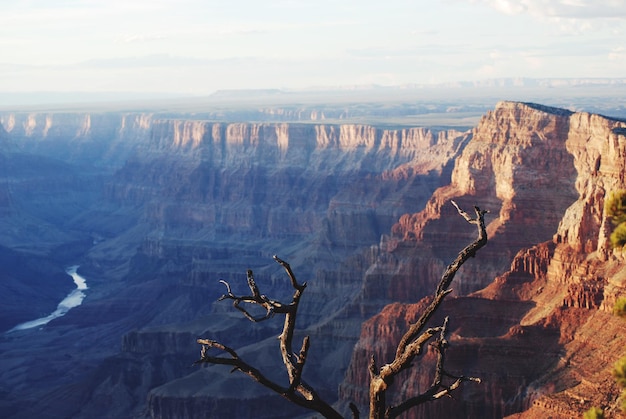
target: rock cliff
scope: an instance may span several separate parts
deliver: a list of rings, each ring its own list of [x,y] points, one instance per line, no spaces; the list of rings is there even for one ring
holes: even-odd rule
[[[196,121],[155,121],[149,141],[143,149],[129,160],[108,185],[107,194],[113,200],[129,205],[150,205],[144,217],[164,228],[174,229],[167,217],[176,218],[176,223],[200,230],[220,228],[224,232],[248,232],[267,237],[285,237],[291,235],[312,234],[324,230],[323,219],[335,217],[338,223],[347,222],[357,207],[366,208],[363,222],[375,225],[380,222],[385,229],[407,208],[410,197],[403,198],[397,190],[409,182],[424,182],[425,186],[436,187],[444,168],[461,144],[462,135],[454,131],[435,133],[422,129],[391,131],[365,126],[344,126],[265,124],[221,124]],[[345,235],[343,227],[329,231],[331,241],[339,239],[332,234]],[[379,238],[379,231],[374,231],[362,238],[370,242]]]
[[[253,268],[261,278],[269,278],[262,292],[286,294],[284,273],[268,264],[273,253],[281,254],[310,283],[299,320],[302,327],[311,326],[321,348],[332,345],[334,360],[345,366],[362,316],[353,317],[330,328],[320,326],[358,292],[363,272],[369,264],[369,259],[361,255],[362,249],[376,243],[397,217],[416,205],[423,205],[429,195],[450,176],[450,161],[468,141],[468,135],[452,131],[433,132],[421,128],[397,130],[388,130],[356,125],[229,124],[174,120],[155,122],[147,148],[118,172],[107,188],[107,196],[123,204],[146,208],[141,217],[152,233],[141,242],[139,254],[155,266],[160,266],[158,275],[177,275],[188,286],[200,287],[215,298],[220,294],[206,283],[222,277],[237,283],[247,268]],[[149,408],[158,416],[172,415],[183,404],[191,413],[208,404],[217,412],[227,408],[231,396],[221,380],[201,389],[194,385],[200,372],[151,391]],[[191,330],[196,334],[227,336],[229,344],[249,345],[249,339],[238,339],[216,327],[224,309],[206,318],[204,327],[197,324]],[[262,340],[278,333],[277,325],[262,327],[237,323],[263,342],[251,352],[275,352],[274,339]],[[334,398],[332,390],[342,378],[342,368],[330,368],[326,374],[320,372],[312,379]],[[253,406],[269,396],[259,388],[250,393],[248,405]],[[326,355],[321,351],[314,363],[321,366]],[[201,394],[207,400],[195,402]],[[277,396],[276,403],[284,402]]]
[[[56,228],[68,236],[44,247],[47,254],[58,255],[63,242],[90,239],[76,255],[90,284],[84,303],[37,333],[28,359],[13,347],[33,330],[10,334],[0,341],[12,359],[0,376],[8,383],[19,383],[0,406],[13,417],[24,417],[54,411],[60,416],[95,417],[103,405],[115,399],[115,416],[139,415],[148,408],[156,415],[170,416],[179,407],[190,403],[189,392],[205,396],[189,413],[213,404],[217,412],[229,408],[228,387],[214,393],[215,386],[201,389],[187,384],[197,377],[187,366],[197,357],[197,335],[225,336],[233,346],[248,344],[249,337],[263,342],[257,352],[265,354],[274,349],[276,325],[260,325],[244,336],[232,332],[238,327],[251,328],[224,305],[212,305],[224,290],[217,280],[223,278],[239,285],[248,267],[255,270],[267,294],[285,294],[287,283],[282,272],[270,262],[274,252],[286,258],[311,286],[300,317],[303,326],[318,324],[358,292],[362,271],[369,267],[370,257],[361,255],[401,214],[423,205],[435,189],[449,181],[452,160],[467,143],[468,134],[419,128],[391,130],[364,125],[323,125],[271,123],[220,123],[186,119],[166,119],[152,115],[66,113],[62,114],[6,114],[1,117],[11,141],[17,145],[12,160],[39,158],[39,167],[57,167],[35,177],[37,171],[15,163],[6,178],[15,185],[33,184],[35,194],[14,186],[11,197],[38,220],[49,220],[48,235]],[[358,327],[346,331],[325,329],[319,344],[332,347],[338,335],[342,343],[336,348],[345,367]],[[63,354],[67,338],[80,350],[69,350],[70,358],[56,357],[45,380],[38,380],[29,372],[46,364],[36,348]],[[333,368],[313,380],[334,388],[342,378],[343,368]],[[53,373],[67,366],[71,359],[80,366],[63,385]],[[263,402],[266,393],[251,389],[248,406]],[[358,324],[363,317],[349,319],[349,325]],[[61,190],[71,191],[63,200]],[[146,395],[152,388],[149,407]],[[37,239],[28,235],[30,245]],[[56,334],[63,329],[64,339]]]
[[[123,164],[130,153],[141,144],[142,139],[146,137],[151,125],[152,114],[109,112],[95,113],[91,112],[39,113],[6,112],[0,114],[0,123],[9,134],[18,150],[53,158],[70,163],[75,163],[91,170],[101,167],[116,168]]]
[[[467,384],[455,400],[423,406],[412,417],[500,417],[513,414],[564,417],[594,404],[616,411],[616,392],[608,372],[624,345],[624,324],[610,314],[614,300],[625,293],[624,256],[607,248],[608,224],[602,210],[605,193],[625,186],[626,122],[527,103],[501,102],[470,133],[420,128],[385,129],[367,125],[217,122],[139,113],[16,113],[0,115],[0,157],[11,155],[0,168],[0,210],[11,214],[0,221],[18,228],[2,237],[0,256],[40,264],[78,258],[90,286],[83,304],[41,330],[24,331],[0,337],[4,361],[0,370],[0,409],[10,417],[30,417],[52,412],[61,417],[96,417],[106,411],[116,417],[188,417],[237,411],[241,417],[258,417],[263,406],[276,406],[266,417],[292,417],[303,413],[260,387],[221,368],[188,367],[197,358],[196,336],[221,340],[279,379],[284,379],[275,347],[280,323],[248,324],[228,303],[213,303],[224,291],[217,279],[229,280],[238,292],[245,292],[245,269],[252,268],[263,293],[280,298],[291,294],[283,271],[270,260],[274,253],[289,261],[300,280],[309,284],[301,306],[297,335],[310,334],[312,346],[305,378],[333,402],[340,387],[339,408],[353,400],[363,407],[367,393],[367,361],[372,354],[386,362],[401,331],[422,310],[445,266],[474,233],[448,202],[488,209],[489,244],[456,276],[453,294],[438,316],[451,315],[449,370],[481,377],[483,385]],[[433,354],[426,354],[395,394],[398,399],[428,385]],[[23,301],[33,297],[17,288]],[[235,403],[234,390],[246,392]],[[29,168],[44,167],[43,174]]]
[[[594,404],[615,412],[617,393],[609,374],[613,362],[621,356],[625,343],[623,321],[610,315],[613,301],[623,293],[624,264],[620,256],[607,249],[608,226],[602,202],[607,191],[624,188],[626,141],[623,129],[626,123],[597,115],[577,113],[531,104],[502,102],[483,118],[453,169],[451,184],[437,189],[423,211],[402,217],[385,243],[380,246],[376,268],[378,272],[399,272],[375,283],[373,289],[384,290],[402,302],[408,290],[416,300],[433,291],[445,260],[451,260],[453,248],[443,245],[441,236],[460,245],[470,239],[458,231],[473,232],[454,219],[450,198],[467,205],[476,204],[492,211],[493,217],[488,225],[489,243],[453,283],[457,297],[448,301],[440,315],[450,315],[452,324],[449,371],[483,378],[482,385],[467,384],[454,400],[422,406],[406,417],[500,417],[529,409],[522,417],[576,417]],[[398,342],[398,334],[422,307],[423,303],[389,306],[364,325],[341,390],[342,400],[356,399],[364,406],[367,393],[367,357],[374,353],[381,362],[389,361],[392,342]],[[400,398],[426,388],[434,360],[427,354],[418,367],[411,370],[396,397]],[[603,330],[592,338],[592,330]]]

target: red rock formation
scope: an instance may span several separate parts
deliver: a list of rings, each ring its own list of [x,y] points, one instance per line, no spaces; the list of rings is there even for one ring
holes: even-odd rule
[[[0,116],[10,135],[34,150],[64,155],[71,161],[91,161],[107,169],[121,168],[107,183],[104,206],[82,215],[79,224],[107,236],[90,250],[90,268],[100,268],[104,277],[93,276],[94,291],[84,305],[57,322],[63,336],[40,339],[48,354],[59,354],[72,338],[76,359],[54,359],[54,369],[72,375],[70,384],[50,392],[32,371],[49,371],[51,358],[31,356],[26,362],[10,341],[0,343],[11,358],[1,376],[29,389],[29,396],[7,402],[12,409],[36,416],[53,406],[61,416],[95,417],[101,406],[115,404],[116,415],[141,414],[149,390],[148,411],[155,416],[189,415],[210,411],[220,415],[232,406],[232,388],[246,388],[245,402],[237,406],[245,417],[264,402],[279,406],[280,397],[270,399],[252,383],[202,370],[188,374],[179,356],[195,335],[232,336],[236,322],[224,306],[209,307],[219,291],[206,284],[220,278],[234,280],[251,266],[271,291],[281,290],[281,277],[265,265],[276,248],[290,253],[296,273],[310,283],[299,319],[313,341],[306,378],[332,399],[363,320],[395,301],[365,324],[341,390],[342,400],[364,404],[368,382],[367,361],[373,352],[383,363],[404,326],[421,310],[446,264],[475,234],[448,203],[453,198],[464,207],[476,204],[491,211],[488,245],[459,274],[453,286],[455,293],[438,316],[451,315],[449,370],[481,377],[483,385],[466,384],[455,400],[424,406],[412,414],[422,417],[500,417],[529,409],[527,415],[549,416],[575,414],[593,404],[615,410],[615,390],[608,372],[625,345],[623,323],[609,314],[616,297],[626,294],[624,256],[607,249],[608,225],[601,209],[605,192],[624,185],[625,123],[598,116],[527,104],[503,102],[485,116],[471,135],[420,129],[384,130],[361,125],[226,124],[187,120],[159,120],[151,115],[60,114]],[[398,388],[397,399],[429,385],[433,355],[428,353]],[[272,338],[241,351],[270,371],[277,371]],[[268,326],[234,338],[234,345],[279,333]],[[416,214],[401,215],[426,203],[426,209]]]
[[[453,401],[438,402],[418,408],[406,417],[500,417],[530,409],[520,417],[578,417],[593,404],[615,413],[617,392],[609,373],[612,363],[621,356],[626,345],[625,322],[609,314],[617,295],[624,294],[626,271],[621,254],[613,254],[607,247],[608,222],[603,214],[603,198],[609,190],[624,188],[626,171],[626,123],[595,115],[567,111],[530,104],[504,102],[483,118],[453,169],[451,184],[436,191],[423,212],[403,216],[383,245],[374,272],[394,272],[385,279],[370,280],[372,292],[385,293],[401,302],[430,293],[445,259],[470,239],[464,239],[463,220],[456,221],[449,200],[454,199],[465,205],[477,204],[492,211],[495,217],[489,224],[489,244],[452,284],[458,296],[473,291],[470,306],[466,297],[449,300],[440,315],[447,314],[457,329],[452,332],[449,365],[450,371],[482,377],[483,385],[466,384]],[[391,345],[398,342],[398,333],[412,317],[395,311],[419,311],[423,305],[391,306],[365,324],[342,387],[342,400],[355,400],[364,406],[367,389],[367,360],[372,353],[387,361]],[[398,398],[426,389],[433,360],[427,354],[400,387]],[[451,249],[450,243],[462,243]]]

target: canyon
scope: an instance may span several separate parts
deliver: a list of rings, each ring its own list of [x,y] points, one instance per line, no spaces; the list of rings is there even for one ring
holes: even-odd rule
[[[73,286],[64,269],[75,264],[90,285],[84,303],[39,329],[11,331],[0,336],[0,409],[5,417],[20,418],[54,414],[59,417],[238,417],[283,418],[309,415],[241,375],[219,366],[201,367],[192,365],[199,357],[198,337],[217,339],[278,380],[284,380],[276,337],[282,328],[278,318],[252,324],[220,297],[226,290],[219,280],[228,281],[236,292],[246,293],[246,270],[252,268],[262,293],[276,299],[289,299],[290,281],[272,259],[274,253],[290,263],[300,281],[309,283],[300,305],[297,339],[309,334],[312,346],[304,378],[348,417],[347,403],[354,402],[365,412],[369,379],[367,365],[371,355],[386,363],[403,329],[421,312],[446,265],[475,234],[449,202],[488,209],[488,245],[459,272],[440,316],[450,315],[451,329],[448,370],[482,378],[482,384],[466,383],[455,398],[424,405],[406,417],[576,417],[593,405],[617,415],[619,391],[610,374],[613,363],[624,354],[626,323],[611,314],[613,302],[624,293],[625,255],[609,248],[610,223],[603,211],[603,197],[610,191],[626,188],[626,120],[522,102],[500,102],[470,130],[441,127],[386,127],[352,123],[297,122],[294,112],[277,109],[259,111],[285,121],[246,122],[211,120],[196,116],[133,112],[0,112],[0,261],[0,332],[50,313]],[[407,374],[394,396],[398,400],[429,386],[434,359],[430,350]]]

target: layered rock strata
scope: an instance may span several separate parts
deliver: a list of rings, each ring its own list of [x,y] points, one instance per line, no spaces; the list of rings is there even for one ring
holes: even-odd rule
[[[310,326],[319,352],[311,357],[314,375],[308,378],[332,398],[343,373],[342,367],[323,368],[324,363],[346,364],[362,315],[335,322],[331,328],[319,326],[331,318],[347,316],[334,314],[358,293],[363,272],[372,260],[361,249],[379,241],[380,233],[388,230],[395,219],[409,208],[423,203],[440,182],[450,176],[449,162],[468,141],[468,136],[454,131],[435,133],[421,128],[393,131],[364,126],[324,126],[269,124],[220,124],[195,121],[164,121],[155,124],[149,146],[120,170],[106,190],[112,200],[147,208],[141,218],[152,231],[141,243],[139,254],[157,265],[168,262],[156,275],[178,276],[187,285],[200,287],[216,299],[215,279],[222,278],[236,284],[248,267],[255,270],[266,294],[288,295],[286,276],[278,267],[268,266],[274,252],[289,260],[298,276],[310,283],[299,316],[299,327]],[[201,389],[193,385],[205,371],[200,371],[158,388],[150,393],[148,408],[157,416],[171,416],[182,405],[189,413],[208,405],[216,412],[229,408],[229,387],[217,379]],[[218,326],[228,308],[217,307],[218,312],[206,316],[203,325],[196,323],[191,329],[193,333],[215,337],[224,336],[229,345],[248,345],[252,342],[261,341],[251,352],[270,353],[277,350],[273,336],[279,333],[280,321],[261,327],[240,322],[233,325],[247,331],[244,337]],[[277,399],[271,403],[285,403],[280,397],[268,394],[260,388],[251,391],[246,405]],[[281,371],[276,357],[267,369]]]
[[[116,168],[123,164],[128,156],[138,147],[147,136],[151,126],[152,114],[111,112],[95,113],[76,112],[26,113],[0,113],[0,123],[13,139],[17,150],[21,150],[31,154],[36,154],[55,158],[70,163],[74,163],[91,170],[98,167]]]
[[[615,254],[607,247],[608,222],[603,212],[603,201],[608,191],[625,188],[626,150],[625,122],[585,113],[576,113],[530,104],[503,102],[485,116],[473,134],[473,138],[455,163],[451,184],[436,191],[423,212],[402,217],[380,253],[378,265],[393,266],[396,272],[411,271],[411,275],[394,287],[394,278],[376,281],[376,289],[411,291],[418,298],[432,291],[440,269],[442,256],[450,258],[451,248],[442,246],[442,237],[463,243],[462,231],[473,232],[456,220],[450,198],[466,205],[477,204],[492,211],[494,217],[488,224],[489,244],[466,266],[452,285],[459,297],[448,300],[440,315],[451,315],[452,329],[448,365],[449,372],[481,377],[482,385],[467,383],[454,399],[425,405],[411,412],[407,417],[500,417],[529,409],[522,417],[578,417],[593,404],[615,412],[617,393],[609,373],[612,363],[621,356],[626,340],[623,333],[624,322],[610,314],[613,301],[623,293],[624,265],[620,254]],[[423,303],[388,307],[364,325],[341,391],[342,401],[354,399],[366,406],[368,374],[366,366],[369,355],[375,354],[380,363],[388,362],[399,334],[423,307]],[[407,375],[397,390],[396,401],[426,389],[434,360],[427,353]],[[414,275],[420,286],[412,285],[408,278]],[[593,329],[603,329],[592,339]]]
[[[195,120],[165,120],[142,114],[69,114],[13,114],[1,116],[11,140],[16,144],[15,162],[29,154],[58,169],[36,179],[33,171],[16,176],[17,162],[7,178],[16,187],[28,183],[42,189],[51,181],[55,197],[60,195],[61,186],[71,191],[67,201],[44,200],[40,193],[10,195],[30,212],[62,224],[69,234],[65,241],[91,238],[79,259],[90,285],[84,303],[38,332],[27,356],[14,347],[29,331],[9,335],[0,342],[7,355],[7,370],[0,371],[3,381],[16,384],[11,391],[0,385],[0,393],[6,395],[0,406],[10,417],[30,417],[53,411],[60,416],[95,417],[105,404],[114,416],[142,415],[148,409],[156,414],[173,415],[179,406],[189,404],[189,391],[205,399],[189,412],[213,404],[219,412],[229,407],[228,395],[216,385],[199,389],[178,380],[187,376],[193,384],[197,371],[188,367],[197,356],[196,336],[209,334],[237,347],[246,345],[250,339],[263,341],[258,352],[269,355],[278,332],[276,323],[253,327],[229,310],[228,305],[212,305],[224,290],[218,280],[223,278],[240,287],[247,268],[253,268],[266,294],[289,295],[285,273],[271,263],[274,252],[289,260],[302,279],[310,283],[300,317],[303,326],[314,325],[333,316],[335,311],[358,291],[362,271],[370,264],[370,256],[361,256],[363,246],[374,244],[401,214],[423,205],[434,189],[448,182],[452,158],[468,143],[469,135],[453,131],[432,131],[421,128],[390,130],[361,125],[312,125],[213,123]],[[335,355],[346,365],[356,332],[361,317],[320,333],[319,347],[332,348],[341,336]],[[321,371],[312,381],[335,388],[342,377],[342,367]],[[266,394],[251,386],[249,406],[263,402]],[[56,375],[70,363],[78,367],[65,376]],[[46,368],[45,380],[30,372]],[[39,356],[41,348],[59,357]],[[279,359],[270,358],[269,369],[274,370]],[[50,254],[58,251],[51,243],[44,250]],[[232,333],[239,328],[251,331],[244,334]],[[76,350],[65,349],[68,339]],[[85,182],[79,188],[71,182]],[[336,392],[325,389],[331,398]]]
[[[489,210],[489,244],[456,277],[453,294],[439,316],[451,315],[449,371],[482,377],[483,385],[467,384],[456,401],[425,405],[413,414],[425,417],[496,417],[523,412],[564,418],[575,400],[576,414],[593,404],[616,411],[615,391],[608,373],[622,346],[623,324],[609,314],[613,303],[624,291],[623,255],[607,248],[610,226],[601,208],[609,190],[624,188],[625,122],[531,104],[504,102],[485,115],[473,132],[432,131],[421,128],[390,130],[361,125],[328,125],[265,123],[221,123],[133,114],[8,114],[0,116],[15,153],[46,155],[45,164],[67,174],[47,177],[49,183],[89,192],[88,204],[76,205],[78,194],[59,204],[43,206],[40,194],[15,194],[17,185],[36,184],[31,172],[1,174],[8,183],[8,209],[23,204],[38,220],[50,211],[50,226],[63,219],[63,229],[38,250],[57,255],[59,244],[91,238],[81,260],[91,287],[84,303],[37,334],[25,332],[0,339],[5,365],[0,372],[0,408],[11,417],[31,417],[54,411],[64,417],[97,417],[107,405],[112,416],[194,417],[233,409],[233,390],[247,389],[236,408],[243,417],[270,405],[289,418],[301,413],[244,377],[236,378],[223,369],[188,367],[197,358],[196,336],[219,339],[284,381],[276,346],[277,322],[251,325],[226,303],[212,304],[224,290],[217,280],[223,278],[245,293],[245,270],[252,267],[264,294],[289,299],[288,279],[270,260],[275,252],[290,262],[300,280],[310,283],[302,303],[298,339],[309,333],[312,346],[305,377],[331,401],[341,381],[339,408],[351,400],[365,406],[368,376],[366,365],[372,353],[384,363],[404,326],[418,315],[447,263],[475,234],[449,202],[452,198],[467,209],[475,204]],[[397,389],[397,400],[429,385],[432,354],[427,354]],[[72,178],[84,164],[91,168],[89,181],[77,188]],[[591,333],[602,325],[598,342]],[[63,217],[60,208],[70,208],[71,215]]]

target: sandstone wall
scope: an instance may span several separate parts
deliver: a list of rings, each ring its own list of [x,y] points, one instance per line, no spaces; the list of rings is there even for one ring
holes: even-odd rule
[[[114,415],[195,416],[210,411],[219,416],[233,407],[232,391],[247,390],[237,407],[243,417],[267,404],[289,410],[280,397],[271,398],[252,383],[221,370],[192,368],[195,336],[217,338],[236,347],[266,370],[281,375],[275,339],[281,324],[249,325],[227,304],[212,304],[225,289],[216,280],[226,279],[245,293],[245,270],[252,267],[264,294],[281,297],[291,295],[285,273],[270,261],[274,253],[289,261],[300,279],[309,283],[301,308],[298,328],[311,337],[312,347],[305,377],[331,401],[340,385],[340,406],[352,401],[365,406],[370,355],[386,361],[402,329],[419,313],[447,263],[475,236],[475,230],[459,217],[450,200],[469,210],[475,204],[488,210],[489,244],[460,271],[452,286],[454,293],[440,315],[451,315],[450,372],[481,376],[482,386],[466,385],[455,401],[424,406],[411,417],[500,417],[529,409],[530,414],[559,417],[575,401],[582,407],[601,403],[615,409],[607,373],[622,346],[623,326],[610,315],[613,301],[625,292],[623,254],[607,249],[609,226],[602,211],[605,193],[624,186],[625,123],[600,116],[523,103],[502,102],[469,133],[411,128],[393,130],[353,124],[219,123],[146,114],[99,113],[1,114],[0,119],[14,147],[12,157],[34,152],[54,175],[36,178],[25,172],[0,173],[0,201],[3,182],[31,186],[29,193],[5,194],[9,209],[21,204],[37,219],[50,212],[72,234],[57,241],[93,238],[83,262],[92,275],[86,303],[56,321],[52,332],[42,334],[36,344],[47,349],[47,357],[20,356],[14,346],[19,340],[0,340],[7,361],[0,377],[30,391],[28,397],[7,400],[3,406],[32,417],[52,410],[60,416],[95,417],[103,406],[115,405]],[[398,400],[429,385],[432,354],[427,354],[393,397]],[[51,389],[36,371],[62,372],[66,383]],[[45,204],[68,184],[82,193],[55,204]],[[63,358],[68,339],[72,342],[72,356]],[[88,179],[78,189],[72,179]],[[598,342],[592,332],[603,330]],[[89,195],[88,205],[76,204]],[[589,394],[609,395],[602,400]]]
[[[422,297],[419,290],[433,289],[446,259],[450,260],[454,250],[449,244],[470,242],[461,221],[455,221],[450,198],[468,206],[476,204],[493,212],[488,221],[489,244],[461,271],[452,287],[459,296],[478,289],[470,307],[464,297],[449,300],[443,311],[454,321],[449,359],[449,372],[482,377],[483,385],[466,384],[453,402],[434,403],[417,409],[406,417],[500,417],[529,409],[526,417],[573,417],[595,404],[614,412],[616,392],[609,378],[612,363],[619,357],[620,351],[604,348],[625,346],[622,321],[606,314],[618,294],[623,294],[623,267],[616,256],[607,249],[607,220],[603,213],[603,198],[609,190],[624,188],[626,140],[623,121],[530,104],[503,102],[483,118],[453,169],[451,184],[437,190],[422,212],[402,217],[380,249],[375,271],[387,276],[372,282],[370,295],[383,289],[399,301],[410,290],[412,296]],[[387,314],[391,306],[365,324],[342,386],[342,400],[356,400],[365,407],[367,392],[367,359],[372,353],[382,360],[388,359],[399,330],[406,327],[409,317]],[[427,356],[404,379],[398,398],[424,390],[429,384],[427,377],[434,361]],[[594,350],[580,349],[591,344],[589,334],[595,328],[608,330],[592,342]],[[419,311],[423,306],[413,304],[402,310]],[[425,243],[435,243],[431,251]],[[483,325],[477,335],[475,325]]]

